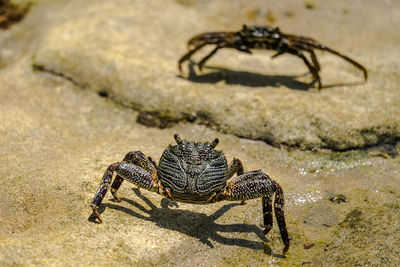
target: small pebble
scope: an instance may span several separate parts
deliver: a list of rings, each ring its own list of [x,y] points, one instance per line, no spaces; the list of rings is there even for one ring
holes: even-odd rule
[[[331,202],[340,203],[345,202],[346,204],[347,200],[347,197],[345,195],[341,194],[336,194],[338,195],[331,196],[329,199]]]
[[[304,249],[310,249],[311,248],[316,244],[312,242],[313,243],[310,243],[304,244]]]

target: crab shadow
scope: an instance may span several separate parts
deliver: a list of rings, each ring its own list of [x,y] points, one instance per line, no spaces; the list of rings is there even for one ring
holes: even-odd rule
[[[163,198],[161,202],[161,208],[156,206],[146,197],[142,195],[139,189],[133,188],[134,193],[150,207],[149,209],[130,199],[124,198],[120,199],[133,206],[140,211],[140,212],[118,205],[110,203],[105,204],[100,206],[99,211],[101,214],[105,209],[105,207],[121,211],[137,218],[153,222],[158,226],[169,230],[173,230],[195,238],[212,249],[214,246],[210,240],[226,245],[234,246],[238,246],[251,249],[262,250],[264,253],[277,258],[284,258],[283,255],[273,253],[272,249],[264,243],[269,241],[262,233],[260,228],[255,225],[241,224],[235,224],[225,225],[214,222],[232,208],[241,204],[237,203],[231,203],[223,206],[213,214],[209,216],[203,213],[177,209],[179,207],[177,203],[168,199]],[[248,240],[240,238],[233,238],[222,236],[217,232],[226,233],[254,233],[263,241],[261,242]],[[94,216],[88,220],[94,222]],[[170,207],[174,207],[172,210]]]
[[[203,68],[213,71],[205,74],[197,74],[194,68],[196,64],[192,61],[190,61],[188,67],[189,72],[187,78],[180,75],[177,77],[197,83],[217,83],[223,81],[229,85],[241,85],[251,87],[277,87],[284,86],[294,90],[309,91],[309,89],[313,89],[318,90],[315,84],[316,80],[315,79],[309,83],[305,83],[296,79],[307,75],[311,75],[311,73],[306,73],[302,75],[268,75],[250,72],[232,70],[225,68],[209,66],[204,66]],[[322,89],[347,86],[354,86],[363,84],[363,82],[351,82],[349,83],[338,83],[326,85],[323,85]]]
[[[309,83],[300,82],[295,79],[299,76],[276,75],[267,75],[249,72],[242,71],[238,71],[220,67],[206,66],[202,67],[205,69],[213,71],[205,74],[200,74],[196,73],[194,66],[197,64],[190,60],[188,67],[189,72],[187,77],[179,76],[179,78],[186,79],[192,82],[199,83],[217,83],[223,81],[229,85],[241,85],[251,87],[278,87],[282,85],[287,87],[291,89],[300,90],[307,90],[314,87],[313,83],[307,84]]]

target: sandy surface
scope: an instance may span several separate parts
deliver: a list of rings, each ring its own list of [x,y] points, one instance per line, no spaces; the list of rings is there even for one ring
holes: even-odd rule
[[[94,49],[90,44],[113,38],[105,34],[102,39],[87,40],[80,58],[71,43],[78,40],[76,34],[80,32],[86,38],[92,18],[104,16],[99,10],[111,8],[119,15],[118,6],[103,3],[82,7],[74,1],[37,1],[24,21],[0,34],[2,68],[0,76],[0,266],[50,265],[63,266],[112,265],[177,266],[233,266],[297,265],[306,264],[317,266],[370,265],[399,265],[400,229],[399,221],[400,193],[400,149],[395,134],[388,138],[392,143],[339,153],[328,150],[302,151],[274,147],[262,141],[240,138],[216,124],[199,125],[195,122],[182,121],[164,129],[146,127],[136,122],[139,112],[144,110],[132,104],[130,97],[142,92],[143,102],[150,91],[167,105],[173,92],[181,102],[199,90],[216,91],[215,95],[255,93],[272,95],[259,101],[276,102],[274,114],[285,117],[290,112],[280,107],[279,95],[309,99],[328,99],[334,96],[348,100],[339,107],[352,109],[363,101],[372,101],[364,92],[378,91],[374,97],[384,97],[386,105],[376,102],[370,110],[357,109],[352,113],[371,112],[368,121],[398,125],[398,115],[388,113],[399,108],[391,105],[398,95],[397,50],[395,19],[398,14],[398,1],[386,2],[378,7],[373,2],[355,1],[348,7],[345,0],[332,7],[316,0],[314,9],[308,9],[303,4],[287,5],[291,0],[274,6],[275,22],[294,32],[307,32],[360,59],[371,71],[371,82],[364,85],[326,88],[319,93],[315,89],[294,90],[282,85],[278,87],[229,84],[202,84],[176,77],[175,61],[179,57],[189,33],[206,30],[213,26],[219,29],[234,27],[226,17],[233,16],[266,25],[265,11],[253,11],[261,5],[256,1],[249,6],[230,6],[226,0],[217,3],[206,1],[203,10],[198,1],[168,1],[160,12],[152,1],[147,17],[157,14],[174,19],[168,10],[187,10],[193,21],[186,25],[182,22],[154,26],[167,28],[180,27],[183,33],[171,39],[181,45],[166,53],[159,42],[149,42],[155,54],[145,57],[151,60],[165,53],[174,63],[172,68],[167,60],[154,65],[154,78],[136,86],[134,74],[143,75],[147,70],[129,73],[133,79],[127,79],[129,66],[135,67],[133,56],[117,58],[110,50],[118,52],[123,45]],[[173,133],[178,133],[184,138],[202,141],[220,138],[219,148],[224,151],[228,159],[241,158],[246,170],[262,169],[282,185],[286,201],[285,213],[292,244],[286,256],[281,256],[282,243],[276,225],[266,237],[261,236],[262,218],[260,199],[248,201],[246,205],[224,202],[202,206],[172,202],[125,182],[118,193],[124,202],[116,204],[108,193],[101,208],[104,224],[94,223],[89,205],[105,168],[111,163],[121,160],[128,151],[139,150],[157,160],[167,145],[173,142]],[[259,73],[261,63],[264,75],[283,75],[302,74],[304,66],[286,58],[271,62],[262,55],[246,58],[240,66],[234,51],[216,56],[209,64],[221,66],[229,71],[240,70]],[[357,71],[346,72],[351,66],[335,67],[340,64],[335,57],[324,55],[320,58],[324,68],[323,77],[327,85],[340,77],[346,81],[360,78]],[[61,76],[31,68],[39,62],[70,69],[68,73],[79,76]],[[372,24],[385,11],[390,12],[377,25],[374,33],[358,31],[365,21],[363,14],[368,14]],[[134,34],[115,23],[116,37],[130,39]],[[121,65],[122,73],[108,68],[111,61],[101,61],[107,57]],[[107,85],[108,97],[101,97],[97,92],[101,84]],[[120,1],[119,10],[129,13],[129,1]],[[358,34],[357,38],[342,40],[342,33]],[[134,29],[149,29],[151,23],[144,25],[133,25]],[[69,25],[74,22],[83,24],[80,31]],[[342,127],[358,128],[352,120]],[[198,95],[199,102],[207,103],[207,96]],[[292,126],[282,121],[282,132]],[[380,42],[372,45],[373,33]],[[193,93],[180,95],[190,87]],[[112,86],[118,78],[122,85]],[[55,31],[65,35],[55,38]],[[89,58],[86,54],[91,48],[93,53]],[[325,10],[337,10],[332,15]],[[375,115],[377,106],[382,112]],[[270,69],[268,63],[278,67]],[[171,109],[177,104],[170,102]],[[69,27],[72,31],[61,31]],[[336,30],[338,34],[327,34]],[[141,39],[136,43],[147,43]]]

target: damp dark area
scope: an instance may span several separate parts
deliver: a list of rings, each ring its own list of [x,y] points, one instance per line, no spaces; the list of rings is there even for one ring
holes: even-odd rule
[[[169,128],[173,127],[178,121],[171,118],[167,116],[162,116],[156,112],[157,113],[151,112],[144,111],[140,112],[137,118],[137,123],[150,127],[154,127],[162,129]]]
[[[398,157],[400,152],[400,140],[396,137],[389,137],[385,136],[382,140],[377,143],[367,145],[363,147],[339,150],[332,149],[331,147],[317,147],[309,149],[305,149],[297,144],[290,144],[277,143],[269,139],[255,140],[262,141],[271,146],[287,151],[293,151],[297,150],[302,151],[309,151],[313,153],[328,154],[334,159],[339,160],[354,157],[354,155],[362,155],[362,157],[379,157],[389,159]],[[180,123],[191,123],[205,125],[218,131],[225,133],[228,133],[219,128],[212,119],[210,115],[204,112],[199,112],[194,115],[186,115],[179,120],[159,112],[140,111],[137,117],[137,123],[141,124],[148,127],[163,129],[172,127]],[[98,94],[102,97],[107,97],[107,94],[103,95],[99,92]],[[237,136],[244,139],[248,139],[247,137],[241,136]]]
[[[287,151],[292,151],[296,150],[303,151],[319,152],[323,154],[327,153],[337,160],[344,158],[352,157],[356,154],[366,154],[362,157],[379,157],[389,159],[398,157],[400,152],[400,139],[396,136],[390,136],[384,133],[376,143],[365,144],[364,146],[341,149],[336,149],[328,143],[325,146],[319,147],[318,146],[305,148],[299,143],[280,143],[275,140],[272,135],[265,139],[252,139],[257,141],[262,141],[271,146]],[[166,110],[146,111],[136,107],[122,105],[125,108],[139,111],[136,122],[148,127],[163,129],[170,128],[180,123],[187,123],[204,125],[225,134],[234,134],[222,129],[216,121],[214,121],[211,113],[204,111],[198,111],[192,114],[184,114],[179,118],[172,115],[170,111]],[[60,72],[48,69],[42,65],[34,64],[33,69],[37,71],[42,71],[67,79],[75,85],[83,89],[89,86],[79,83],[72,78]],[[118,103],[119,101],[110,95],[106,89],[97,92],[98,96],[104,98],[108,98]],[[238,137],[246,139],[251,139],[245,136],[237,135]],[[370,133],[365,130],[364,134]]]
[[[14,4],[14,3],[8,0],[1,0],[0,3],[0,29],[6,30],[8,29],[13,25],[22,21],[30,9],[31,4],[21,5]]]
[[[99,91],[98,94],[101,98],[102,97],[107,98],[109,95],[107,91]]]

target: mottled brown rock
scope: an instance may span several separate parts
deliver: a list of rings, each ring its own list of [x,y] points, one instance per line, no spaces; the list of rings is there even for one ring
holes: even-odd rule
[[[29,10],[30,5],[20,6],[19,6],[15,4],[9,0],[1,0],[0,3],[0,29],[4,29],[5,30],[9,29],[12,25],[21,21]]]
[[[375,9],[352,10],[351,16],[337,11],[334,16],[323,16],[333,12],[331,5],[320,6],[311,12],[320,19],[317,27],[305,27],[293,18],[283,17],[276,22],[282,31],[311,36],[324,43],[354,58],[366,66],[370,73],[370,80],[364,84],[360,71],[334,55],[319,53],[322,68],[321,77],[326,87],[319,93],[310,83],[311,76],[301,76],[307,71],[304,63],[296,57],[284,55],[274,61],[269,58],[272,53],[257,51],[251,56],[227,49],[221,51],[208,62],[208,67],[201,74],[192,64],[190,73],[186,64],[184,77],[178,76],[177,61],[186,50],[185,43],[192,35],[206,31],[240,30],[240,22],[224,9],[220,15],[215,11],[203,12],[211,3],[199,6],[157,1],[120,1],[116,4],[97,0],[96,4],[87,4],[72,12],[49,32],[34,59],[34,64],[73,80],[81,87],[100,92],[105,92],[115,101],[136,110],[167,117],[177,121],[188,120],[208,125],[220,131],[251,139],[263,140],[274,145],[286,145],[303,149],[326,148],[341,150],[370,147],[382,143],[392,143],[400,138],[400,103],[398,54],[397,32],[387,22],[397,16],[388,6],[375,5]],[[354,36],[355,31],[362,32],[373,21],[376,32]],[[217,21],[219,15],[233,20],[232,26],[228,27]],[[351,18],[355,22],[337,25],[336,29],[329,26]],[[377,37],[384,34],[394,37],[377,43]],[[377,20],[377,15],[387,13],[382,20]],[[310,14],[303,6],[301,14]]]
[[[361,104],[370,98],[363,93],[369,88],[347,87],[329,88],[319,93],[272,87],[235,85],[239,68],[246,82],[266,83],[287,81],[289,85],[294,83],[286,75],[305,71],[297,63],[286,58],[270,63],[264,54],[239,60],[237,52],[222,51],[209,65],[217,64],[233,74],[209,74],[215,80],[227,79],[232,84],[191,82],[174,77],[176,56],[183,50],[186,37],[173,32],[175,28],[184,27],[184,35],[209,28],[225,29],[254,9],[263,8],[265,1],[211,1],[109,1],[108,5],[100,1],[43,0],[34,3],[32,9],[23,21],[0,35],[1,59],[0,84],[0,266],[234,266],[299,265],[306,262],[318,266],[399,265],[399,235],[400,208],[399,144],[373,148],[370,153],[359,151],[342,152],[285,150],[272,147],[264,142],[241,138],[214,130],[225,117],[244,118],[241,114],[230,113],[215,115],[223,101],[207,97],[225,95],[225,108],[247,110],[259,103],[283,103],[281,97],[301,98],[306,92],[311,108],[315,97],[333,101],[341,108],[346,105],[332,95],[339,94],[349,103]],[[173,142],[173,133],[179,133],[182,137],[201,141],[219,138],[219,146],[230,160],[235,157],[242,160],[245,171],[261,169],[281,184],[285,195],[285,214],[292,246],[284,259],[279,255],[282,245],[276,224],[265,239],[261,234],[262,220],[261,201],[246,201],[246,205],[228,202],[200,206],[173,202],[124,182],[119,191],[122,203],[113,202],[109,193],[100,208],[104,221],[102,225],[91,221],[90,202],[106,167],[113,162],[120,161],[129,150],[140,150],[157,161],[167,145]],[[363,63],[375,66],[371,71],[373,83],[383,85],[374,90],[386,95],[387,108],[383,105],[379,114],[384,122],[389,119],[390,104],[394,97],[389,88],[397,86],[396,58],[391,59],[390,43],[367,41],[372,39],[383,40],[382,35],[390,35],[393,43],[400,39],[393,34],[390,14],[398,5],[389,2],[355,1],[316,2],[316,8],[311,11],[305,9],[303,1],[287,1],[271,4],[278,23],[301,32],[306,30],[349,51],[360,51],[360,44],[370,52]],[[187,120],[200,120],[208,126],[191,123],[179,123],[164,129],[146,127],[136,122],[140,105],[131,101],[132,94],[142,96],[143,102],[168,98],[174,103],[186,103],[179,109],[200,111],[182,115]],[[154,78],[138,80],[133,78],[149,70],[137,67],[141,59],[137,49],[127,49],[138,58],[129,57],[128,53],[117,56],[108,50],[120,51],[119,39],[128,38],[132,27],[136,32],[141,26],[132,24],[132,19],[148,30],[166,29],[171,31],[167,44],[140,39],[130,41],[153,46],[156,57],[146,54],[156,73]],[[81,22],[81,33],[86,39],[79,44],[87,54],[86,45],[91,44],[93,53],[107,55],[117,64],[126,65],[125,57],[134,69],[121,68],[112,75],[92,74],[106,61],[100,56],[98,62],[84,61],[69,50],[77,32],[60,31],[75,19]],[[100,12],[99,8],[109,10],[108,17],[127,12],[136,15],[108,21],[116,32],[112,37],[106,29],[103,39],[118,38],[108,47],[86,35],[91,20]],[[54,53],[66,57],[63,64],[54,55],[54,66],[66,66],[76,59],[76,64],[64,73],[55,68],[49,73],[31,68],[36,51],[50,59],[49,41],[57,31],[60,43],[54,46],[68,45]],[[339,70],[327,63],[339,64],[335,58],[322,57],[325,81],[328,85]],[[358,46],[351,48],[341,34],[348,31],[357,35]],[[376,23],[374,30],[356,31],[358,25],[367,26],[361,14],[369,14],[369,23]],[[344,194],[349,201],[339,205],[328,200],[330,195]],[[358,79],[357,72],[346,74],[345,69],[350,67],[344,64],[341,79]],[[241,96],[243,106],[233,107],[228,100]],[[171,14],[168,24],[156,20],[165,12]],[[246,102],[248,94],[260,94],[261,100]],[[379,17],[386,25],[375,22],[383,8],[388,14]],[[179,21],[180,12],[190,12],[185,21]],[[112,72],[115,65],[105,64],[104,73]],[[175,82],[184,94],[172,94]],[[149,97],[149,92],[164,92],[165,96]],[[256,121],[257,113],[248,117],[248,126]],[[265,18],[257,15],[252,21],[260,25]],[[290,116],[276,107],[275,116]],[[119,22],[128,21],[124,35]],[[312,249],[304,250],[303,244],[315,243]],[[181,115],[168,110],[168,116],[177,118]],[[170,53],[168,61],[163,61],[162,53]],[[131,11],[132,5],[140,11],[147,7],[146,12]],[[108,19],[98,17],[100,26]],[[184,102],[197,97],[200,102]],[[348,17],[340,15],[346,7]],[[130,107],[115,103],[117,99]],[[98,53],[97,49],[103,49],[108,53]],[[168,45],[172,50],[160,50]],[[123,98],[118,92],[127,92]],[[266,69],[269,63],[275,68]],[[146,16],[145,24],[140,18]],[[121,74],[119,82],[114,79]]]

